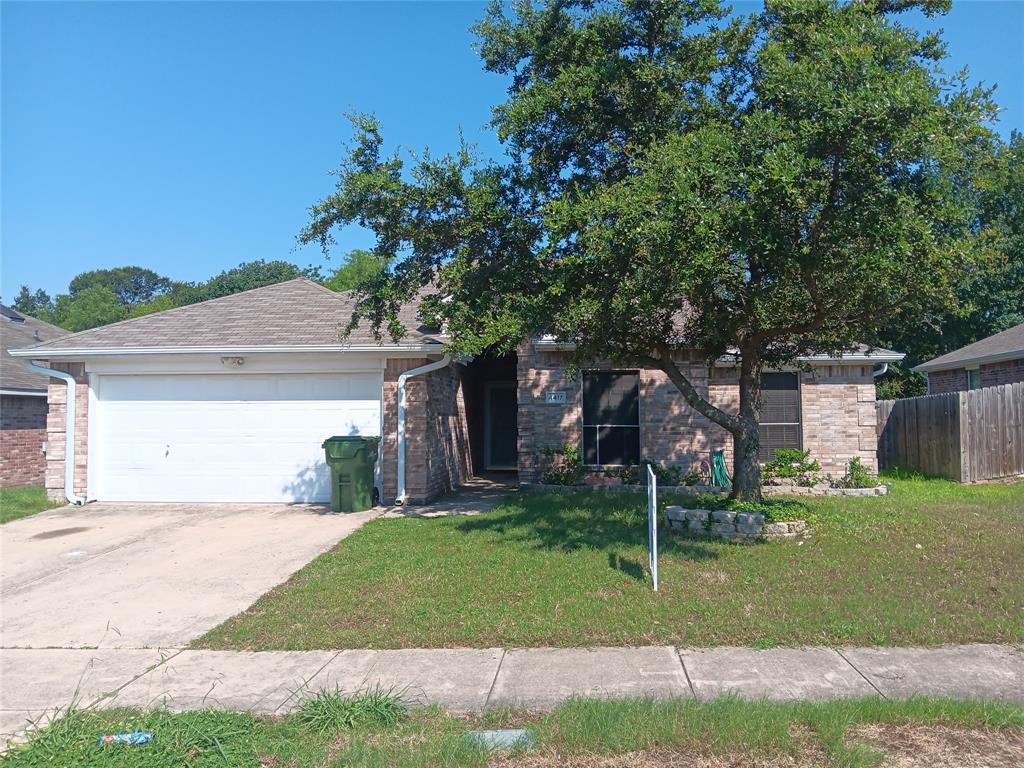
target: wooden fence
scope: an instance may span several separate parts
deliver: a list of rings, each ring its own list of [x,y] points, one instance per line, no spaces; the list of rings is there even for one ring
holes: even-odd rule
[[[962,392],[949,393],[897,400],[885,400],[876,402],[879,464],[881,468],[897,466],[964,482],[972,482],[1024,475],[1024,382]]]

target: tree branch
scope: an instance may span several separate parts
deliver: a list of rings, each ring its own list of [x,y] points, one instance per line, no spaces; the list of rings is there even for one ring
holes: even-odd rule
[[[698,392],[672,359],[670,350],[667,346],[659,345],[657,349],[658,357],[648,356],[640,356],[639,361],[646,365],[663,371],[677,388],[691,407],[705,417],[734,434],[741,428],[741,423],[737,417],[722,410],[712,404]]]

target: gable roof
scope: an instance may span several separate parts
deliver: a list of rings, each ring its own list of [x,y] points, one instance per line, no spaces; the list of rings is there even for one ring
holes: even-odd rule
[[[33,317],[18,312],[4,305],[0,305],[0,346],[3,350],[0,354],[0,389],[7,391],[24,392],[28,394],[40,394],[46,392],[48,385],[48,377],[32,373],[25,369],[20,361],[15,359],[9,354],[9,350],[44,343],[56,338],[68,335],[67,331]]]
[[[437,333],[421,325],[416,318],[418,303],[404,307],[399,318],[408,331],[400,344],[391,343],[389,337],[379,343],[374,337],[368,324],[362,323],[343,341],[341,331],[351,319],[356,300],[351,292],[337,293],[303,277],[292,280],[98,327],[17,351],[17,355],[43,358],[95,354],[245,351],[303,351],[413,349],[440,345]]]
[[[1024,323],[985,338],[914,367],[914,371],[927,373],[1020,358],[1024,358]]]

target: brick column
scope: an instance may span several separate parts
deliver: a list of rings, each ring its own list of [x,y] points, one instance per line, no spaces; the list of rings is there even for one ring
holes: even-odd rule
[[[54,500],[62,500],[66,497],[64,489],[66,449],[67,384],[63,380],[51,378],[48,390],[47,440],[48,444],[45,483],[48,497]],[[52,368],[70,373],[75,377],[77,394],[76,403],[74,492],[84,497],[87,492],[88,403],[89,399],[88,380],[83,363],[52,363]]]

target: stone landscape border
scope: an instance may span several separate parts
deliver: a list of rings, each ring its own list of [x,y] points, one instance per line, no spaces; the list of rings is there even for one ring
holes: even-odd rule
[[[765,496],[786,496],[801,495],[824,496],[848,496],[859,497],[888,495],[890,487],[884,484],[867,488],[836,488],[823,484],[808,487],[792,485],[767,485],[762,487],[762,491]],[[646,492],[646,486],[641,484],[611,486],[603,485],[586,485],[524,484],[519,487],[527,491],[562,492],[584,490],[604,492],[618,492],[637,493]],[[699,485],[685,486],[666,486],[658,485],[658,492],[686,495],[723,495],[728,493],[729,489],[716,486]]]
[[[728,541],[789,540],[807,532],[807,523],[801,520],[778,522],[769,522],[762,513],[739,512],[723,510],[688,509],[678,506],[668,506],[665,511],[665,525],[670,530],[683,531],[691,535],[722,539]]]

